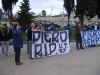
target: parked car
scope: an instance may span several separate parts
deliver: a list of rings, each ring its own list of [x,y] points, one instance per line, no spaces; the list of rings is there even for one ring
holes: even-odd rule
[[[36,27],[41,23],[43,23],[46,28],[50,27],[52,25],[50,24],[54,22],[52,22],[44,20],[38,20],[34,22],[36,26]],[[60,28],[61,26],[57,24],[54,23],[54,25],[55,27]]]

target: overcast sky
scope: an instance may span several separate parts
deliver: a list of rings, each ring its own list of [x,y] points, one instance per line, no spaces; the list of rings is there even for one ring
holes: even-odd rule
[[[30,5],[31,11],[36,12],[34,13],[39,14],[42,10],[46,10],[48,15],[53,14],[51,15],[56,15],[61,13],[61,11],[62,13],[64,9],[63,8],[63,0],[30,0]],[[13,11],[14,14],[19,10],[20,2],[24,1],[22,0],[18,0],[17,4],[14,6]],[[1,0],[0,1],[0,8],[2,8]],[[51,9],[53,9],[53,12],[51,12]],[[65,11],[64,10],[64,12],[65,12]]]

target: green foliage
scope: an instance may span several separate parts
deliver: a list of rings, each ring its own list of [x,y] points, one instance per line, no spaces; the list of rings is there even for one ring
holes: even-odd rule
[[[46,11],[44,10],[42,10],[42,16],[46,17]]]
[[[99,20],[100,18],[100,0],[96,0],[97,7],[96,8],[96,14]]]
[[[3,13],[2,9],[0,7],[0,21],[2,21]]]
[[[7,12],[10,22],[11,25],[12,23],[13,18],[12,15],[12,9],[14,5],[19,1],[17,0],[2,0],[2,6],[5,11],[6,12]]]
[[[66,10],[66,11],[68,14],[68,23],[69,25],[70,18],[70,14],[73,12],[75,4],[74,6],[74,0],[64,0],[64,6]]]
[[[18,21],[23,28],[25,30],[30,24],[31,22],[32,24],[34,18],[33,14],[35,13],[29,12],[30,8],[29,4],[29,0],[23,0],[23,2],[21,2],[21,6],[18,7],[20,7],[20,11],[18,11],[16,15],[16,19],[13,21]]]
[[[16,3],[17,2],[19,1],[17,0],[2,0],[3,9],[6,11],[9,11],[7,10],[12,9],[12,5],[13,7]]]
[[[78,17],[83,26],[83,21],[84,19],[82,18],[87,18],[85,19],[89,20],[95,16],[96,15],[96,11],[97,5],[96,4],[96,0],[77,0],[77,4],[75,12],[76,16],[77,17]]]

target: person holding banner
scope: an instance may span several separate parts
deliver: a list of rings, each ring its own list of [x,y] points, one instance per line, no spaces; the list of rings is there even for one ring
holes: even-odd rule
[[[92,28],[89,24],[86,30],[92,30],[93,26]]]
[[[95,28],[94,23],[92,23],[91,29],[94,30]]]
[[[100,29],[100,22],[98,22],[97,29]]]
[[[27,38],[28,42],[27,41],[28,44],[27,45],[29,46],[27,52],[27,54],[31,53],[32,45],[32,31],[37,29],[35,29],[35,24],[33,22],[31,25],[27,30],[27,36],[26,34]]]
[[[70,39],[72,35],[72,32],[70,28],[70,27],[69,23],[64,29],[64,30],[68,30],[69,36],[69,42],[70,44]]]
[[[40,23],[38,27],[37,26],[36,30],[46,31],[45,30],[43,23]]]
[[[76,41],[76,46],[77,50],[84,49],[82,45],[82,41],[81,30],[80,24],[78,24],[75,29]],[[80,44],[80,49],[79,47]]]
[[[54,23],[51,23],[51,26],[47,29],[50,31],[56,31],[56,28],[54,27]]]

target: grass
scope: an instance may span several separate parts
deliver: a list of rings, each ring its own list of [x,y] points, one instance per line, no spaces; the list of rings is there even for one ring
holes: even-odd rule
[[[76,38],[74,30],[72,30],[72,34],[71,41],[77,40],[76,39],[75,36]]]

